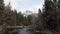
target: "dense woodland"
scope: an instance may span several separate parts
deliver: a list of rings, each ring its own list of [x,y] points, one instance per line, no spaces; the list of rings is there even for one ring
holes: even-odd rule
[[[42,30],[46,29],[51,30],[56,30],[56,31],[60,29],[60,0],[44,0],[44,3],[42,11],[39,9],[38,10],[38,14],[31,14],[27,16],[23,16],[25,15],[20,12],[18,14],[16,9],[12,10],[11,11],[11,7],[10,3],[6,6],[4,5],[3,0],[0,0],[0,25],[5,24],[12,26],[15,25],[19,26],[24,25],[22,26],[26,25],[25,26],[31,25],[35,25],[37,26],[33,26],[38,30]]]

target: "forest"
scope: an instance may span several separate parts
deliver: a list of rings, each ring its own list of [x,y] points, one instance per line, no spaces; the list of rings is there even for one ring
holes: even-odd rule
[[[55,31],[59,33],[60,31],[60,22],[59,24],[60,20],[60,11],[59,13],[60,9],[60,0],[44,0],[44,4],[42,10],[40,8],[38,9],[38,13],[36,13],[30,14],[26,16],[27,15],[20,13],[22,12],[17,12],[17,10],[16,9],[12,10],[11,7],[10,2],[6,7],[5,4],[2,2],[5,0],[0,0],[0,26],[4,24],[6,24],[8,26],[15,26],[13,25],[20,26],[26,26],[33,25],[34,29],[39,31],[48,30],[54,32]],[[26,12],[29,12],[27,9]]]

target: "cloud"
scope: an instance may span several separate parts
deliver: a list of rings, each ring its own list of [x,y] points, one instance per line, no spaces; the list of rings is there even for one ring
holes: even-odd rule
[[[19,4],[17,1],[18,0],[4,0],[5,5],[8,5],[10,1],[10,3],[13,10],[14,9],[19,10],[20,5]]]
[[[20,9],[22,12],[23,13],[27,10],[31,11],[33,13],[38,13],[38,9],[41,9],[41,11],[43,6],[41,5],[34,5],[28,8],[22,9]]]
[[[33,13],[38,13],[38,10],[39,8],[42,9],[42,3],[41,4],[35,4],[35,5],[34,4],[32,6],[27,6],[26,8],[21,8],[26,6],[21,6],[29,2],[32,3],[30,2],[31,0],[4,0],[5,5],[7,5],[10,2],[11,3],[12,9],[16,9],[18,12],[21,11],[22,13],[25,12],[26,10],[29,10],[32,11]],[[41,2],[43,1],[41,0]],[[23,2],[21,3],[21,2]],[[24,4],[23,4],[24,3]],[[21,5],[22,4],[22,5]]]
[[[38,13],[38,9],[41,9],[42,11],[42,6],[43,8],[42,4],[38,5],[34,5],[24,10],[29,10],[33,12],[31,13]]]
[[[18,2],[15,2],[18,0],[10,0],[10,2],[13,10],[15,7],[15,9],[19,7],[19,6]]]
[[[19,0],[17,1],[25,2],[26,3],[30,1],[31,0]]]
[[[22,0],[25,2],[29,2],[29,0]]]
[[[9,0],[4,0],[5,5],[7,5],[9,2]]]

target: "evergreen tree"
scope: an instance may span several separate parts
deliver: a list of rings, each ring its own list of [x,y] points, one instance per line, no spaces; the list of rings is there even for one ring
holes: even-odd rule
[[[46,23],[47,28],[50,29],[50,30],[53,29],[53,30],[57,28],[57,12],[56,12],[57,10],[56,10],[56,0],[53,0],[53,1],[50,0],[45,0],[45,8],[44,9],[45,11],[43,12],[43,19],[44,19],[44,23]],[[53,2],[54,1],[54,3]],[[55,3],[55,4],[54,4]]]
[[[58,0],[58,4],[57,7],[58,5],[57,10],[57,19],[58,29],[60,29],[60,0]]]
[[[4,22],[3,18],[4,6],[3,0],[0,0],[0,25],[4,23],[3,20]]]
[[[6,6],[4,12],[4,19],[5,23],[8,23],[6,24],[13,26],[11,25],[16,25],[16,16],[13,10],[11,10],[11,6],[9,2],[9,5]]]
[[[38,9],[38,19],[36,25],[37,25],[36,29],[37,27],[37,30],[42,30],[43,28],[42,18],[42,14],[40,9]]]
[[[31,25],[31,20],[32,16],[30,15],[27,16],[27,21],[29,21],[25,24],[30,25]]]

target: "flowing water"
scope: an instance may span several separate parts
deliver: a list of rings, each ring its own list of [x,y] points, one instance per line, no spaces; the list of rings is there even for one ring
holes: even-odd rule
[[[36,34],[36,33],[29,30],[31,28],[25,28],[21,29],[17,29],[12,31],[8,31],[8,33],[6,34]]]

